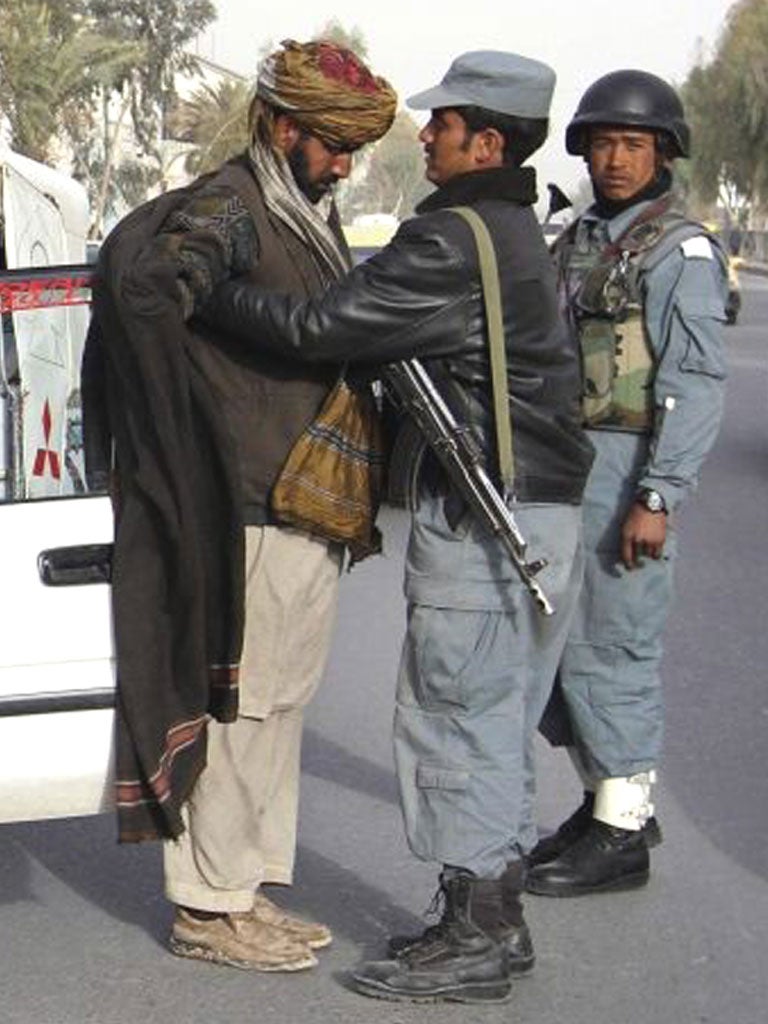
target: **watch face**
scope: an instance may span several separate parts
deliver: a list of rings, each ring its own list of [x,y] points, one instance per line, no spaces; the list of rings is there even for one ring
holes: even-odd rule
[[[663,498],[658,492],[649,489],[641,493],[641,501],[650,512],[662,512],[665,508],[665,504]]]

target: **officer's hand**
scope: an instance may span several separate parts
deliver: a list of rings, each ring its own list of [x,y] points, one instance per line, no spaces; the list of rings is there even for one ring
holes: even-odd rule
[[[634,503],[631,508],[623,524],[621,536],[621,559],[626,568],[631,569],[641,566],[643,555],[658,559],[662,558],[667,526],[667,515],[663,512],[652,513],[638,503]]]

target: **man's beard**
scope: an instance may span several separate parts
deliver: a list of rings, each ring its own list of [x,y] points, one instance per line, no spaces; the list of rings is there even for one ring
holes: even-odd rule
[[[303,145],[301,141],[288,153],[287,161],[298,187],[310,203],[315,204],[321,200],[330,190],[337,180],[336,176],[332,175],[314,182],[309,179],[307,163]]]

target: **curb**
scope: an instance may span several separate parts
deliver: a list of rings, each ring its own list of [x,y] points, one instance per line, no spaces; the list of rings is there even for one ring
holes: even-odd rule
[[[768,264],[764,263],[742,262],[736,267],[737,273],[747,273],[762,276],[768,276]]]

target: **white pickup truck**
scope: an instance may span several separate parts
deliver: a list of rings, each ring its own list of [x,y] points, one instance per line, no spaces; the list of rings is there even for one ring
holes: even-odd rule
[[[5,149],[0,149],[0,314],[3,322],[0,355],[0,716],[0,822],[95,813],[110,807],[114,678],[109,592],[112,519],[108,497],[85,493],[79,394],[79,368],[88,317],[89,270],[86,264],[87,203],[82,187],[67,177]]]

